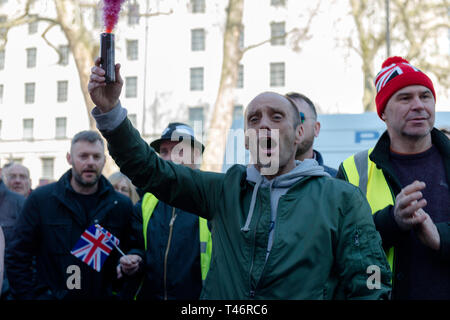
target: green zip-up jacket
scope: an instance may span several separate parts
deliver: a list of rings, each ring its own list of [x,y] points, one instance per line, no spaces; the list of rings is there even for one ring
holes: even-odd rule
[[[257,192],[255,205],[248,232],[242,231],[249,210],[254,184],[246,180],[246,167],[237,164],[223,174],[195,170],[160,159],[155,152],[140,136],[138,131],[133,128],[129,120],[125,119],[118,127],[102,134],[107,140],[110,153],[123,172],[139,187],[154,194],[160,200],[189,212],[194,212],[211,221],[213,246],[210,269],[201,295],[203,299],[371,299],[387,298],[390,289],[390,271],[381,243],[381,239],[374,226],[369,205],[360,190],[346,182],[326,177],[308,177],[298,180],[279,200],[272,248],[266,262],[267,245],[269,234],[271,210],[269,189],[261,187]]]

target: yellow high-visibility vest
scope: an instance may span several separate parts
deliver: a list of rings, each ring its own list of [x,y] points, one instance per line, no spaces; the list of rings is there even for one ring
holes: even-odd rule
[[[360,188],[365,195],[371,208],[373,214],[389,205],[394,205],[395,200],[395,196],[392,192],[381,169],[378,169],[376,165],[369,157],[373,150],[373,148],[362,151],[344,160],[343,167],[348,180],[352,184]],[[394,249],[392,246],[386,254],[392,272],[393,271]]]

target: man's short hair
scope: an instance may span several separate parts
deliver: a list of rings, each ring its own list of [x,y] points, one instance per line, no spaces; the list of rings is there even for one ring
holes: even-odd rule
[[[297,108],[294,101],[289,96],[285,95],[283,96],[288,100],[293,112],[293,128],[295,129],[298,125],[302,124],[301,118]]]
[[[288,97],[294,100],[297,99],[305,101],[309,106],[311,110],[313,113],[315,119],[317,119],[317,112],[314,103],[306,96],[300,93],[294,92],[290,92],[286,94],[286,97]]]
[[[100,142],[103,148],[104,147],[104,143],[102,138],[98,132],[90,130],[86,130],[78,133],[74,136],[71,142],[71,146],[80,141],[86,141],[91,143],[95,143],[96,141],[100,141]]]
[[[23,167],[26,171],[29,179],[30,175],[30,172],[28,168],[19,162],[16,162],[12,161],[7,163],[3,166],[3,174],[5,175],[9,168],[14,167],[12,166],[16,165]]]

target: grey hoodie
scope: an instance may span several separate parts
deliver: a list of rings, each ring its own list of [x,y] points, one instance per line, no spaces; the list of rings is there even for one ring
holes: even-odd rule
[[[271,180],[261,175],[259,171],[253,165],[247,166],[247,181],[255,183],[249,210],[245,225],[241,230],[245,232],[250,231],[249,227],[254,211],[257,194],[260,187],[265,188],[269,188],[271,204],[271,225],[269,231],[269,237],[266,258],[267,261],[273,242],[273,233],[276,221],[278,204],[280,197],[286,193],[292,185],[293,185],[302,178],[310,176],[331,176],[325,172],[323,167],[319,165],[317,161],[313,159],[306,159],[303,161],[296,160],[296,167],[288,173],[279,176]]]

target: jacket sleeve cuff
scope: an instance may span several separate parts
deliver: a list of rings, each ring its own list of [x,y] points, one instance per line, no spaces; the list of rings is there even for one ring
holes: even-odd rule
[[[437,223],[436,226],[437,229],[440,237],[440,244],[439,253],[440,257],[446,260],[450,260],[450,222],[444,222],[442,223]]]
[[[106,113],[101,113],[97,106],[91,112],[91,114],[96,121],[96,125],[99,131],[103,132],[107,132],[112,131],[118,127],[124,120],[127,116],[127,110],[122,107],[120,101],[119,101],[115,107],[110,111]]]

